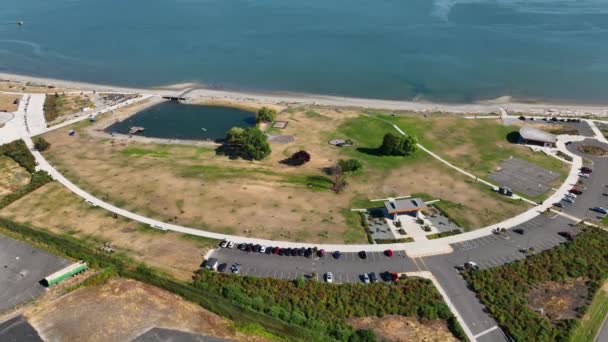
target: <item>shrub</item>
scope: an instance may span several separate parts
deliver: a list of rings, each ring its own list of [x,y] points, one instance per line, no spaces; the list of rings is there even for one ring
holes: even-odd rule
[[[418,150],[417,143],[418,143],[417,138],[410,136],[398,135],[391,133],[386,133],[383,139],[383,142],[379,149],[379,152],[384,155],[389,155],[404,156],[412,154]]]
[[[363,168],[363,166],[362,162],[356,159],[353,159],[343,160],[342,159],[338,161],[338,165],[342,168],[343,172],[350,173],[355,173]]]
[[[43,138],[41,137],[35,137],[33,140],[35,149],[39,151],[44,151],[48,149],[51,145],[50,143]]]
[[[267,107],[263,107],[257,111],[256,120],[257,123],[264,122],[268,123],[273,122],[276,120],[276,116],[277,114],[275,110]]]
[[[290,159],[291,163],[296,166],[302,165],[310,161],[311,157],[309,153],[303,150],[302,150],[293,154]]]
[[[271,152],[270,145],[268,144],[267,137],[264,133],[257,128],[253,127],[253,128],[242,129],[237,127],[234,127],[227,132],[226,143],[230,146],[222,151],[232,156],[250,160],[260,160],[266,158]]]
[[[0,153],[9,157],[19,164],[20,166],[24,168],[31,173],[35,172],[36,163],[35,159],[27,146],[22,140],[18,140],[7,144],[0,146]]]

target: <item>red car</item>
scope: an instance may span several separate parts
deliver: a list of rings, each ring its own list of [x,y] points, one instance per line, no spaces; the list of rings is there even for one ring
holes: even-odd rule
[[[394,253],[393,252],[392,250],[388,249],[385,251],[385,255],[389,257],[392,257]]]
[[[391,272],[390,275],[392,279],[393,282],[398,282],[399,280],[399,275],[395,272]]]
[[[584,173],[590,173],[588,174],[592,173],[592,169],[588,167],[582,167],[581,166],[580,171]]]
[[[274,247],[273,252],[273,254],[278,255],[279,253],[280,248],[278,247]]]
[[[577,195],[581,195],[582,193],[582,191],[578,189],[574,188],[573,188],[569,190],[569,192],[574,194]]]

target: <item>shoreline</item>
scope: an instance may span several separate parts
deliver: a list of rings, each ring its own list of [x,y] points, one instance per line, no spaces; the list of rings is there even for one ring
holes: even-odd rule
[[[526,103],[506,101],[487,100],[466,104],[429,103],[423,102],[346,97],[328,95],[276,92],[246,92],[198,88],[180,88],[194,84],[189,83],[159,88],[135,88],[120,86],[105,85],[21,75],[0,72],[0,80],[35,83],[41,85],[87,90],[94,90],[100,92],[114,92],[133,93],[176,97],[186,93],[190,101],[215,100],[231,100],[240,102],[269,103],[288,105],[313,105],[343,107],[350,107],[404,111],[427,112],[441,112],[461,114],[480,114],[501,113],[503,109],[510,113],[526,113],[544,115],[583,116],[591,116],[608,117],[608,105],[580,104],[564,104],[544,102],[534,103]]]

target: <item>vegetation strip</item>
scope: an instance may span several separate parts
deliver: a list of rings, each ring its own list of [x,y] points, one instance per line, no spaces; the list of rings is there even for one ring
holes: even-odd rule
[[[369,334],[354,331],[344,320],[349,317],[380,316],[387,314],[397,314],[417,317],[423,320],[446,319],[450,330],[458,337],[464,340],[464,335],[456,320],[429,280],[415,278],[402,280],[397,284],[391,285],[380,283],[369,285],[356,284],[332,285],[302,280],[290,281],[268,278],[240,277],[203,271],[199,273],[193,283],[182,282],[121,254],[107,254],[93,245],[66,235],[58,235],[0,218],[0,228],[11,236],[72,259],[85,260],[91,267],[104,269],[106,276],[112,268],[117,275],[151,284],[179,295],[208,309],[213,312],[229,318],[240,324],[256,324],[273,334],[299,340],[328,340],[361,341],[361,337]]]
[[[500,326],[516,341],[567,341],[583,323],[580,319],[582,314],[587,311],[588,302],[608,277],[608,234],[600,229],[584,226],[584,232],[575,237],[573,241],[547,251],[531,256],[527,259],[496,268],[478,271],[465,272],[464,276]],[[529,293],[546,293],[548,288],[547,284],[565,290],[559,293],[575,301],[577,297],[569,294],[569,284],[583,281],[588,299],[582,305],[578,305],[572,309],[574,317],[563,318],[563,307],[558,318],[550,310],[554,305],[553,298],[546,300],[541,307],[533,307],[531,303],[532,299],[536,302],[539,298],[532,298]]]

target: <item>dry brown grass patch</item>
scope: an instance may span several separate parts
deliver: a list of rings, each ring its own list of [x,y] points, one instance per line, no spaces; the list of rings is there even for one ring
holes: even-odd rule
[[[425,322],[421,322],[414,318],[394,315],[390,315],[380,318],[374,317],[352,318],[348,319],[348,323],[356,329],[372,329],[380,340],[390,342],[421,341],[432,342],[430,341],[445,342],[458,341],[448,329],[446,323],[440,320]]]

